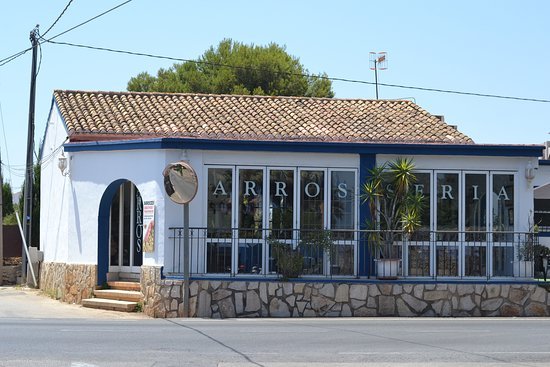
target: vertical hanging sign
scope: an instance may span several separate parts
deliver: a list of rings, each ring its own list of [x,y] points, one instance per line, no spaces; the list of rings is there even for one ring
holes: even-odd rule
[[[143,231],[144,235],[143,242],[143,251],[149,253],[154,252],[155,234],[155,208],[154,201],[145,201],[143,204]]]

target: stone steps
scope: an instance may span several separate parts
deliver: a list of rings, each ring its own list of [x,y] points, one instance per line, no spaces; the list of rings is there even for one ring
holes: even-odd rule
[[[133,312],[136,310],[137,302],[131,302],[118,300],[98,298],[91,298],[82,300],[82,306],[90,308],[95,308],[100,309],[117,311],[126,312]]]
[[[98,289],[94,291],[95,298],[84,299],[81,304],[85,307],[94,308],[117,311],[128,312],[135,312],[138,304],[143,300],[143,296],[140,291],[141,289],[140,283],[132,281],[119,281],[109,281],[108,285],[111,289]]]
[[[97,298],[116,300],[132,302],[139,302],[142,300],[142,296],[141,292],[137,291],[133,291],[114,289],[104,289],[100,290],[95,290],[93,295]]]
[[[110,289],[114,289],[132,291],[141,291],[141,286],[139,282],[127,281],[109,281],[107,283]]]

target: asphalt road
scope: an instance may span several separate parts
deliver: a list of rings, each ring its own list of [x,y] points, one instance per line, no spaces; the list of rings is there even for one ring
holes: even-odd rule
[[[404,318],[272,319],[242,319],[220,320],[188,319],[151,319],[138,315],[85,309],[75,305],[66,305],[29,292],[0,288],[0,366],[195,366],[242,367],[256,366],[273,367],[286,366],[311,367],[402,366],[550,366],[550,318],[466,318],[462,319]]]

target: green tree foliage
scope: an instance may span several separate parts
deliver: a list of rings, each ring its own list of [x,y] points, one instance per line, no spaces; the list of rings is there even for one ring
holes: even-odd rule
[[[40,164],[34,165],[34,171],[32,193],[32,198],[33,208],[31,216],[32,220],[31,237],[31,244],[28,245],[38,247],[39,245],[40,221],[40,177],[41,175]],[[20,218],[22,222],[21,224],[24,225],[23,213],[24,209],[25,189],[25,183],[24,183],[21,190],[21,194],[18,205]]]
[[[297,58],[288,54],[284,48],[274,43],[264,46],[248,45],[228,39],[223,39],[216,48],[211,47],[194,62],[177,63],[168,69],[160,69],[155,77],[144,71],[129,81],[127,87],[128,91],[149,92],[163,92],[264,95],[328,97],[332,98],[334,94],[331,81],[326,78],[326,74],[311,76]]]
[[[11,185],[8,183],[4,183],[2,189],[2,201],[3,199],[2,205],[3,203],[2,210],[2,217],[5,217],[9,215],[14,212],[13,200],[12,193]]]

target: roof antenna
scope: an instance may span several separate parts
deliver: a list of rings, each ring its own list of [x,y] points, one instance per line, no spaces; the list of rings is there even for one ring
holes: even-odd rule
[[[375,75],[376,97],[377,101],[379,99],[378,90],[378,84],[377,71],[380,70],[386,70],[387,68],[387,52],[369,52],[370,68],[370,69],[375,71]]]

